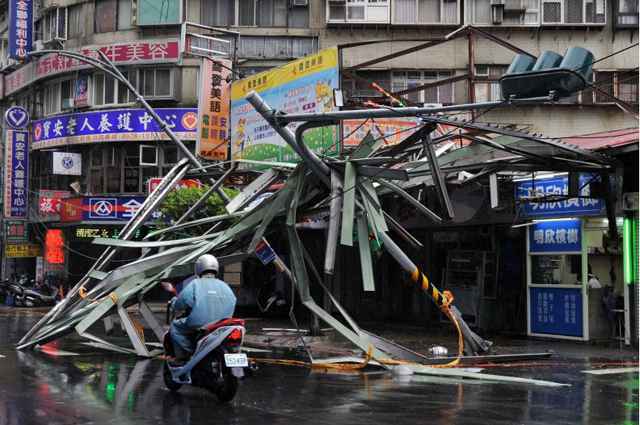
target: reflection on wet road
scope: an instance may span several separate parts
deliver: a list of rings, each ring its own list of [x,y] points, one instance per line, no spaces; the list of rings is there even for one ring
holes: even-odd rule
[[[236,399],[229,405],[220,405],[213,396],[200,389],[182,388],[180,395],[173,395],[162,385],[160,360],[139,360],[124,356],[106,356],[101,352],[93,352],[79,356],[53,356],[31,352],[16,352],[11,345],[38,317],[22,314],[18,316],[0,315],[0,328],[8,330],[0,339],[0,370],[0,425],[52,424],[207,424],[218,423],[251,424],[273,423],[362,424],[513,424],[517,423],[538,424],[634,424],[638,422],[638,376],[633,373],[599,376],[580,373],[591,365],[585,360],[556,359],[547,366],[533,366],[526,368],[493,368],[490,372],[569,383],[570,387],[554,388],[460,380],[422,376],[395,377],[388,374],[343,375],[312,372],[305,368],[263,365],[254,376],[243,381]]]

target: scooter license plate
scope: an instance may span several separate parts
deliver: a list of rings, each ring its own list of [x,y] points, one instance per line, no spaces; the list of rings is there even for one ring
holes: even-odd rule
[[[224,354],[225,365],[228,367],[248,367],[248,359],[245,353],[238,353],[230,354],[226,353],[228,354]]]

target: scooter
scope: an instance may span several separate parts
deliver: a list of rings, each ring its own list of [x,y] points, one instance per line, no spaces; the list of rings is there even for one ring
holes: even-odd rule
[[[12,288],[14,292],[14,302],[16,306],[23,307],[34,307],[51,306],[55,305],[56,297],[55,292],[47,285],[43,285],[37,288],[33,279],[27,282],[26,279],[20,279],[19,284],[13,284]]]
[[[220,402],[228,402],[235,397],[238,387],[238,380],[244,377],[244,369],[249,367],[248,359],[245,353],[241,353],[241,348],[245,332],[244,319],[229,318],[201,327],[195,335],[196,348],[190,359],[184,364],[177,364],[171,360],[175,355],[172,339],[168,331],[165,335],[163,341],[166,358],[163,368],[163,377],[166,387],[173,392],[177,392],[184,384],[204,388],[214,393]],[[167,319],[171,318],[174,314],[171,310],[172,302],[168,302]]]

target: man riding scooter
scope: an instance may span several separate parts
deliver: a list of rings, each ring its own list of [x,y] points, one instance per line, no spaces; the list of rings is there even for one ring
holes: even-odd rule
[[[218,260],[212,255],[206,254],[199,257],[194,266],[196,278],[181,290],[172,307],[176,319],[172,320],[170,333],[176,356],[176,361],[181,362],[189,358],[195,349],[193,338],[199,328],[208,324],[232,317],[236,306],[236,297],[228,284],[217,278],[219,267]]]

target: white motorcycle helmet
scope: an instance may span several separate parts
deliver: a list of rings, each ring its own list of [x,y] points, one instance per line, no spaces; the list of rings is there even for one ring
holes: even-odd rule
[[[196,276],[200,277],[206,273],[214,273],[217,277],[219,270],[219,263],[216,257],[212,255],[208,254],[204,254],[198,258],[194,266],[194,271]]]

